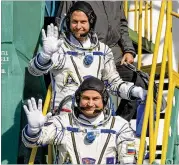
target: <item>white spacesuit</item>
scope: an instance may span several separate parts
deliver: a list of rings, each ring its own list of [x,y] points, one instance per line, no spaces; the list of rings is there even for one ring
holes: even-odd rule
[[[26,131],[27,127],[23,130],[23,141],[26,147],[43,146],[49,144],[57,145],[57,153],[60,153],[55,157],[58,158],[55,163],[62,164],[62,163],[67,164],[66,161],[70,159],[70,164],[114,164],[118,161],[116,160],[118,152],[118,160],[122,163],[135,163],[136,149],[135,150],[136,143],[133,132],[129,125],[127,121],[118,116],[110,118],[102,124],[99,123],[104,120],[104,113],[94,119],[88,119],[81,114],[76,121],[72,116],[72,121],[69,120],[71,114],[66,114],[58,116],[55,116],[45,123],[45,125],[39,134],[36,136],[31,137],[27,135]],[[87,132],[91,132],[95,132],[96,137],[93,143],[90,143],[86,140]],[[114,124],[113,126],[112,122],[115,118]],[[83,122],[83,124],[80,123]],[[98,125],[100,126],[94,126]],[[86,162],[89,161],[89,163]]]
[[[75,95],[76,102],[78,106],[73,109],[72,113],[66,113],[56,116],[54,116],[49,119],[51,113],[47,114],[47,116],[41,116],[42,102],[38,103],[38,107],[36,106],[35,99],[32,98],[31,101],[28,101],[29,105],[29,109],[26,107],[24,107],[27,117],[28,121],[28,125],[23,129],[22,134],[22,139],[26,147],[43,146],[47,144],[52,144],[56,146],[56,154],[55,163],[62,164],[62,163],[67,164],[115,164],[120,162],[122,164],[132,163],[136,163],[136,159],[138,151],[139,145],[139,139],[135,138],[133,131],[130,126],[128,122],[122,118],[118,116],[111,116],[111,110],[106,108],[107,102],[109,96],[106,90],[105,90],[103,82],[98,79],[92,77],[85,80],[80,86],[76,92]],[[101,100],[103,100],[102,107],[104,108],[100,110],[95,109],[93,113],[98,113],[93,117],[85,116],[84,111],[80,105],[81,101],[80,97],[83,92],[89,90],[93,90],[98,92],[102,96]],[[90,107],[95,108],[95,104],[91,103]],[[85,95],[85,101],[88,96],[89,95]],[[98,98],[96,95],[94,98]]]
[[[133,83],[127,82],[122,81],[116,69],[112,52],[110,48],[106,45],[98,41],[97,35],[90,30],[85,41],[81,43],[76,39],[72,33],[67,33],[66,26],[66,16],[61,23],[60,29],[62,34],[60,40],[58,37],[58,29],[51,24],[47,30],[47,38],[45,35],[45,31],[42,32],[43,40],[43,50],[35,57],[31,60],[28,68],[29,72],[35,76],[39,76],[44,74],[50,71],[51,75],[53,94],[51,108],[53,109],[58,106],[61,101],[67,96],[73,94],[84,79],[90,76],[93,76],[103,80],[113,95],[121,97],[125,99],[131,99],[131,96],[138,97],[144,97],[145,93],[140,87],[134,87]],[[71,109],[71,103],[67,103],[65,108]],[[58,45],[57,47],[49,51],[54,45]],[[77,10],[84,10],[76,6]],[[87,17],[89,12],[86,11]],[[93,22],[93,26],[96,24]],[[52,55],[46,55],[50,53]]]
[[[111,164],[122,163],[120,164],[136,163],[136,160],[139,149],[140,140],[134,137],[134,133],[127,121],[118,116],[111,116],[111,110],[107,108],[107,106],[109,95],[102,81],[94,77],[92,77],[83,81],[83,82],[75,93],[75,101],[77,106],[73,106],[73,110],[72,113],[63,113],[63,114],[51,117],[51,111],[45,116],[42,115],[42,100],[39,100],[37,107],[34,97],[28,100],[28,106],[23,106],[28,120],[28,125],[22,130],[22,140],[26,147],[43,146],[48,144],[52,144],[56,146],[56,156],[53,163],[63,164]],[[93,111],[93,116],[86,114],[84,114],[89,111]],[[91,90],[97,92],[97,96],[96,94],[91,95]],[[88,98],[92,98],[91,102]],[[82,94],[86,91],[86,94]],[[96,99],[100,99],[97,102]],[[100,105],[102,109],[99,109]],[[85,102],[86,104],[81,104]]]

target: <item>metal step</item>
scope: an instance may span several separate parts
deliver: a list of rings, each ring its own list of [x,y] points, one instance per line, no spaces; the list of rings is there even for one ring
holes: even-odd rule
[[[149,41],[144,37],[142,37],[142,50],[148,53],[153,53],[154,49],[154,44],[150,41]],[[138,34],[135,30],[134,32],[130,27],[129,29],[129,35],[132,40],[134,43],[134,44],[138,45]]]
[[[158,163],[160,163],[161,156],[162,150],[162,145],[163,135],[164,119],[160,119],[159,123],[159,127],[158,132],[159,130],[157,142],[156,153],[156,157],[155,161]],[[136,119],[132,119],[130,123],[131,123],[131,125],[132,129],[136,130]],[[146,137],[147,148],[147,152],[149,152],[149,137]],[[145,160],[144,160],[143,164],[149,164],[149,160],[147,159]]]

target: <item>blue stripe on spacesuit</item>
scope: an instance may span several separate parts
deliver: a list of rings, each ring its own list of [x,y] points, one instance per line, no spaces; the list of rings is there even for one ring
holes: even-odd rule
[[[107,133],[116,134],[116,131],[115,130],[107,129],[101,129],[101,133]]]
[[[37,141],[41,131],[37,134],[34,136],[31,135],[31,136],[28,135],[27,130],[28,125],[26,125],[22,132],[23,135],[21,136],[24,138],[25,142],[26,143],[34,145],[37,144]]]
[[[64,136],[64,128],[61,122],[60,117],[61,116],[56,116],[55,119],[58,120],[59,123],[61,124],[62,128],[60,131],[58,127],[56,127],[56,131],[54,140],[53,144],[55,145],[60,144]]]
[[[131,92],[132,90],[135,86],[134,85],[130,87],[128,91],[127,95],[129,99],[132,99]]]
[[[106,55],[102,52],[97,52],[99,51],[95,52],[94,50],[93,55],[98,55],[103,56]]]
[[[117,94],[120,98],[120,88],[122,84],[125,84],[125,82],[123,82],[118,86],[117,90]]]
[[[67,130],[71,132],[80,132],[79,129],[80,128],[67,127]]]
[[[89,131],[93,132],[93,130],[86,129],[82,130],[78,128],[70,127],[66,127],[67,130],[71,132],[84,132],[82,131],[87,132],[91,132]],[[110,134],[108,133],[115,134],[116,134],[116,131],[115,130],[107,129],[99,129],[99,132],[102,133],[107,133]],[[95,130],[94,129],[94,131],[95,131]]]
[[[41,65],[39,61],[39,55],[41,54],[38,54],[34,60],[34,64],[36,68],[42,71],[45,71],[49,69],[52,65],[51,59],[47,64],[45,64]]]
[[[23,131],[22,140],[24,142],[25,146],[28,145],[32,146],[36,146],[37,144],[38,143],[30,141],[26,138],[25,137],[24,133],[25,134]]]
[[[67,53],[67,55],[77,56],[78,54],[78,52],[69,51],[65,52]]]
[[[69,55],[75,56],[79,55],[79,53],[75,51],[68,51],[66,52],[68,56]],[[104,54],[105,53],[96,51],[94,52],[90,52],[94,54],[92,55],[104,56]]]
[[[38,138],[40,134],[41,131],[40,130],[37,134],[33,135],[30,136],[27,131],[28,125],[26,125],[23,131],[23,135],[26,135],[24,136],[27,140],[29,138],[34,139]]]

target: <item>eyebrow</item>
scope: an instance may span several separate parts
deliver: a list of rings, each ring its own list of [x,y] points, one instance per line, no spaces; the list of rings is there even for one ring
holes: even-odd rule
[[[82,22],[88,22],[88,20],[78,20],[73,18],[72,20],[71,18],[71,21]]]
[[[91,98],[89,96],[85,95],[81,95],[81,97]],[[92,97],[93,99],[96,98],[103,98],[100,96],[96,96]]]

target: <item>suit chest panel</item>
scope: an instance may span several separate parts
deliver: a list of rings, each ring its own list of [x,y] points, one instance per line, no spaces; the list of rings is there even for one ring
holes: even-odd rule
[[[74,133],[76,148],[78,152],[79,159],[81,162],[82,163],[84,159],[88,158],[94,160],[96,165],[98,161],[102,152],[103,148],[106,144],[107,138],[108,138],[108,134],[102,134],[102,133],[96,136],[95,141],[94,139],[93,143],[88,143],[85,138],[86,138],[86,133],[81,132],[75,133]],[[109,158],[114,158],[115,161],[116,149],[116,136],[115,134],[111,134],[111,136],[104,153],[103,158],[101,163],[106,165],[108,157]],[[64,142],[63,144],[67,151],[72,153],[71,155],[72,161],[73,159],[75,160],[71,163],[75,163],[76,160],[74,151],[72,145],[73,147],[73,141],[71,137],[71,133],[70,132],[66,132],[66,135],[69,135],[67,136],[65,136]]]
[[[81,55],[75,56],[66,55],[66,61],[64,67],[60,70],[54,70],[53,73],[55,79],[58,80],[59,85],[65,87],[63,86],[70,85],[75,85],[80,84],[80,79],[79,81],[80,77],[82,81],[87,77],[90,76],[99,77],[97,78],[101,79],[101,72],[103,68],[104,70],[104,57],[100,56],[95,56],[91,65],[85,65],[84,63],[84,59],[85,57]],[[72,81],[72,83],[67,83],[70,81]]]

